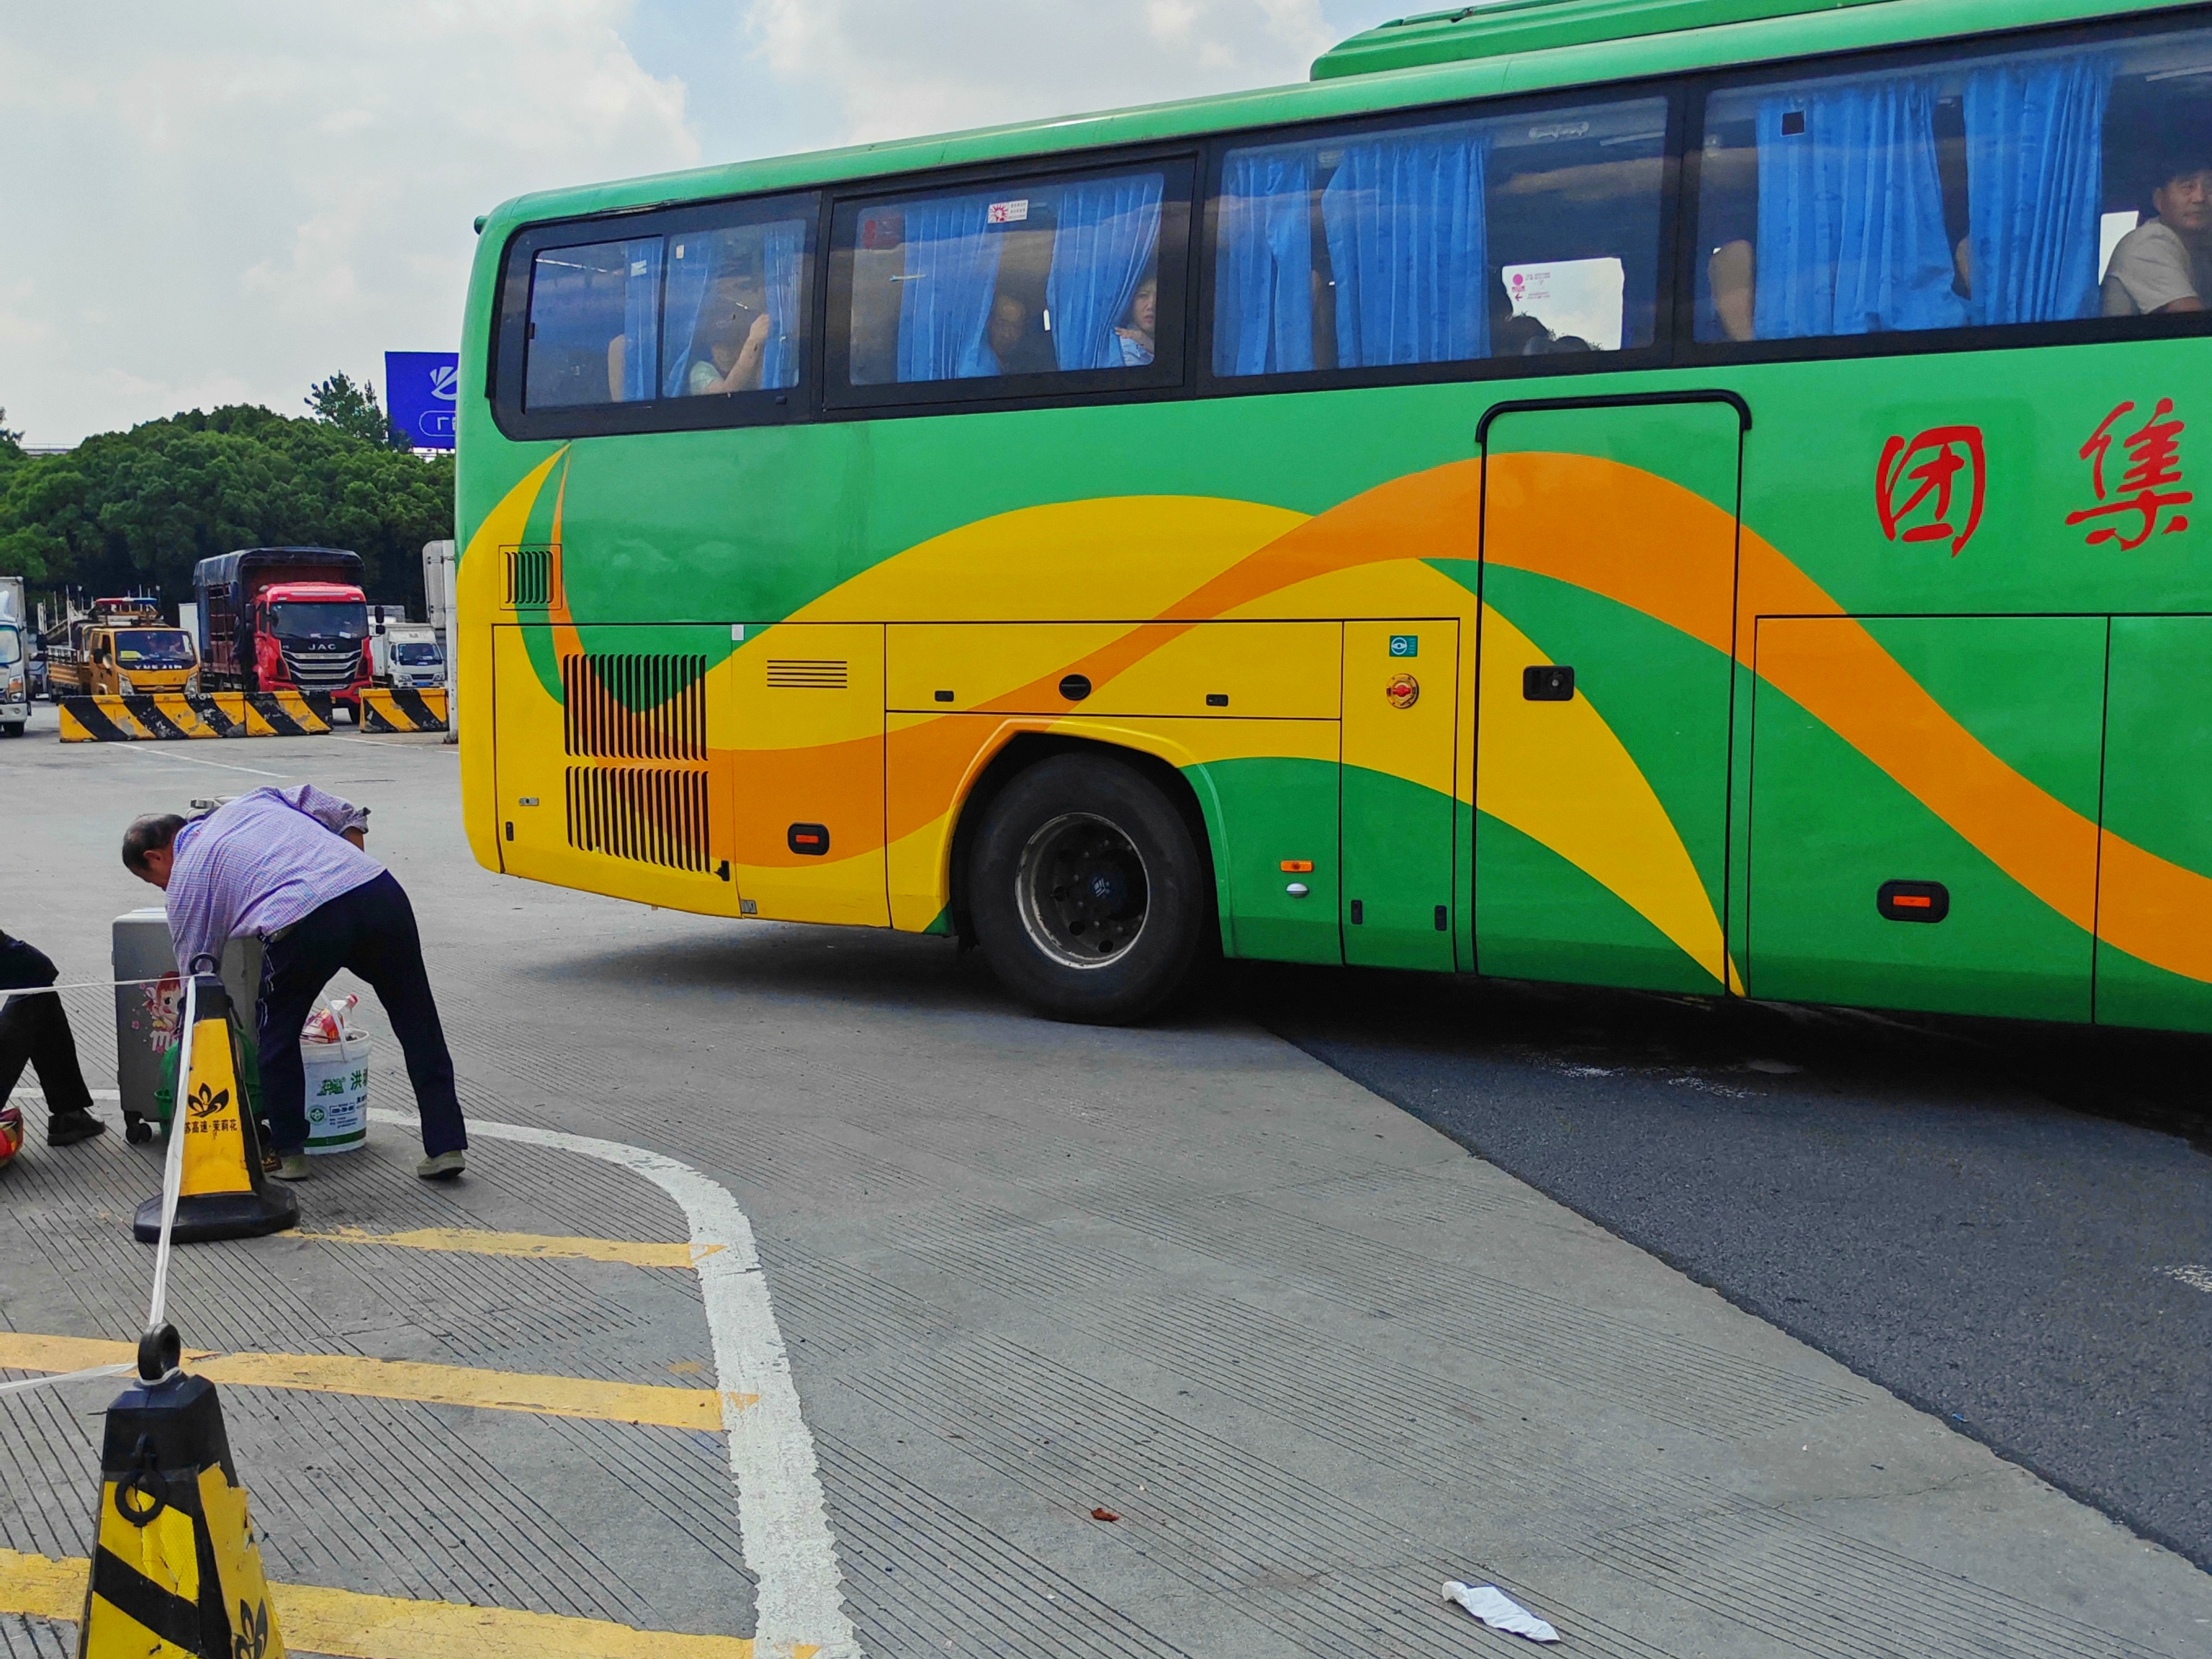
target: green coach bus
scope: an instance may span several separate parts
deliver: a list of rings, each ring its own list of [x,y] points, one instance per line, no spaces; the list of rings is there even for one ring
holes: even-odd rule
[[[1922,1010],[2212,1030],[2212,535],[2192,504],[2197,422],[2212,391],[2212,9],[2068,0],[1492,0],[1357,35],[1289,88],[532,195],[487,216],[469,295],[459,417],[459,673],[466,824],[477,858],[507,873],[702,913],[961,934],[1033,1006],[1066,1018],[1139,1018],[1212,953]]]

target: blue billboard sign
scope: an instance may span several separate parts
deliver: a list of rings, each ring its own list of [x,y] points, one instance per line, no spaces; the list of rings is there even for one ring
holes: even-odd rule
[[[417,448],[453,449],[458,394],[459,361],[457,352],[386,352],[387,404],[392,424]]]

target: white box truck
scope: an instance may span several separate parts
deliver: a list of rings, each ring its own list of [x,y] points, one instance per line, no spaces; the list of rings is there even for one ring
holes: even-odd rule
[[[30,714],[28,685],[31,641],[25,603],[23,581],[21,577],[0,576],[0,735],[13,738],[23,734]]]
[[[377,684],[403,689],[437,688],[445,685],[443,653],[434,631],[428,623],[392,623],[372,635],[374,676]]]

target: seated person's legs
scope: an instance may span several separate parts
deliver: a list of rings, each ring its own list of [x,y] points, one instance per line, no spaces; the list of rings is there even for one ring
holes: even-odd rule
[[[15,1087],[27,1064],[34,1070],[49,1109],[48,1144],[65,1146],[101,1133],[106,1126],[91,1113],[91,1097],[84,1081],[66,1012],[58,996],[50,992],[10,996],[0,1008],[0,1103],[4,1103]]]

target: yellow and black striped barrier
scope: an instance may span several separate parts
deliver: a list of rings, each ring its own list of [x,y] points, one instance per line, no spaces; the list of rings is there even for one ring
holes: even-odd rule
[[[363,731],[406,732],[447,731],[448,721],[447,694],[444,689],[369,688],[362,692],[359,716]]]
[[[182,693],[120,696],[69,696],[60,706],[60,736],[63,742],[112,742],[327,734],[331,728],[327,700],[294,691],[250,693],[232,691],[188,695]]]

